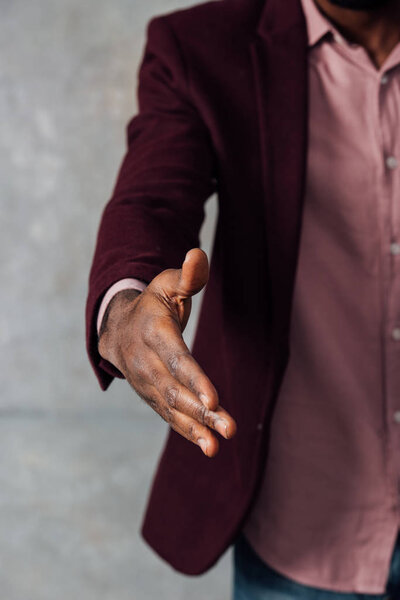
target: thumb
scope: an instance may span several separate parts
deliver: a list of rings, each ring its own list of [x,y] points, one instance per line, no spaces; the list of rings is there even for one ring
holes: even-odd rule
[[[189,297],[196,294],[204,287],[208,280],[209,276],[209,268],[207,255],[201,248],[192,248],[187,253],[181,269],[180,276],[177,285],[176,294],[184,298]]]

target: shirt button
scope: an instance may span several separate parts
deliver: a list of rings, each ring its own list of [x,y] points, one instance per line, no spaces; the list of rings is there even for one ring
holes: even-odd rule
[[[392,338],[397,341],[399,341],[400,339],[400,328],[394,328],[392,331]]]
[[[394,420],[396,423],[400,423],[400,411],[395,411],[393,416]]]
[[[382,82],[380,83],[384,85],[387,84],[389,80],[389,76],[387,74],[383,74],[380,81]]]
[[[400,244],[398,243],[393,242],[392,244],[391,242],[390,248],[391,254],[396,255],[400,254]]]
[[[393,156],[388,156],[386,159],[386,166],[390,169],[392,170],[398,167],[398,163],[397,159]]]

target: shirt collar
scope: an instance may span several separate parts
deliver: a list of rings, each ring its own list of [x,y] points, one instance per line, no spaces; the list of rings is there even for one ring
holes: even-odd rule
[[[345,40],[330,21],[322,13],[315,4],[315,0],[301,0],[306,22],[308,39],[308,46],[311,47],[328,34],[343,42]]]
[[[324,16],[317,6],[315,0],[301,0],[302,7],[305,18],[307,31],[308,47],[313,48],[317,43],[323,39],[330,41],[334,40],[343,46],[352,50],[356,49],[360,53],[364,56],[365,52],[363,48],[355,43],[351,42],[342,36],[342,35],[330,20]],[[399,65],[400,67],[400,41],[380,70],[385,71]]]

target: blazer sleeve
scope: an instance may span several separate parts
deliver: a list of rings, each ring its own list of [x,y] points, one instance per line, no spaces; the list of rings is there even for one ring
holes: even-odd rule
[[[148,283],[165,268],[180,268],[187,250],[200,245],[199,234],[205,216],[204,203],[216,190],[216,161],[208,129],[191,99],[185,64],[176,37],[166,16],[156,16],[147,24],[146,41],[138,74],[138,112],[127,125],[127,148],[112,195],[102,212],[89,279],[89,286],[86,304],[86,345],[89,358],[102,389],[106,390],[115,376],[123,378],[122,373],[98,354],[96,320],[101,301],[108,288],[120,279],[137,278]]]

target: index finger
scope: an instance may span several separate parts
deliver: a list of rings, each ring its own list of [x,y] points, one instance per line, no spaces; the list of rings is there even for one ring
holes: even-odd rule
[[[217,390],[198,363],[191,354],[190,350],[184,341],[178,323],[171,317],[161,317],[157,327],[152,333],[151,343],[146,342],[159,357],[174,377],[191,391],[198,396],[202,403],[210,410],[215,411],[219,405],[219,400]]]

